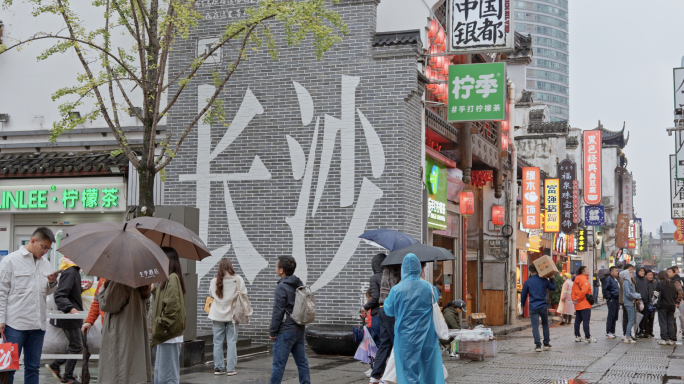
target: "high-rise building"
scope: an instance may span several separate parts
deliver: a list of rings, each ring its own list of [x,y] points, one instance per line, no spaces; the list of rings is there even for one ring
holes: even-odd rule
[[[568,0],[526,0],[524,1],[514,1],[514,9],[515,31],[532,36],[532,44],[534,53],[532,62],[528,67],[526,90],[533,92],[534,100],[546,102],[550,106],[551,121],[569,120],[569,49]]]

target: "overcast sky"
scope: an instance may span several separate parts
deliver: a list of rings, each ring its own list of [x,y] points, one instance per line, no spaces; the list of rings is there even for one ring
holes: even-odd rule
[[[684,0],[661,0],[645,2],[633,0],[569,0],[570,32],[570,122],[573,128],[595,129],[600,119],[606,129],[620,130],[624,121],[631,136],[625,150],[628,160],[627,168],[633,172],[636,183],[635,209],[637,217],[643,218],[644,232],[656,232],[661,223],[670,220],[669,201],[669,156],[674,150],[674,136],[669,138],[664,128],[673,127],[673,87],[672,68],[680,66],[684,50],[684,30],[682,20],[684,13]]]

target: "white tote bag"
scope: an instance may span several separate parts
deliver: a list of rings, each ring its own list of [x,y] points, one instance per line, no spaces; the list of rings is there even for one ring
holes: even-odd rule
[[[381,380],[386,383],[397,383],[396,369],[394,352],[393,348],[389,357],[387,360],[386,367]]]
[[[449,331],[448,326],[442,314],[438,303],[434,295],[434,291],[431,286],[431,289],[433,300],[432,316],[438,338],[444,340],[449,340]]]

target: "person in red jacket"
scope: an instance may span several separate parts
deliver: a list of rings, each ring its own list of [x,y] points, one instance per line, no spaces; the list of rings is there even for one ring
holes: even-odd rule
[[[592,287],[588,277],[590,272],[586,266],[581,266],[579,268],[573,284],[571,296],[574,304],[575,304],[576,318],[575,325],[575,342],[595,343],[596,339],[591,337],[590,332],[591,304],[587,301],[586,296],[588,294],[592,295]],[[583,324],[583,328],[585,337],[583,340],[580,334],[580,324]]]
[[[104,321],[105,313],[99,310],[99,302],[95,299],[91,305],[87,318],[82,326],[82,331],[84,334],[87,333],[98,318],[98,316],[101,317],[101,324]],[[96,287],[96,292],[98,292],[106,280],[102,278],[98,282],[97,289]]]

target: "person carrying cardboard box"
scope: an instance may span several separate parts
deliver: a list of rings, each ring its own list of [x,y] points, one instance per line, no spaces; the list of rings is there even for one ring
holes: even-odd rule
[[[535,352],[540,352],[551,349],[548,316],[549,318],[548,310],[547,291],[555,291],[556,287],[552,278],[555,273],[551,273],[551,275],[543,278],[538,275],[536,265],[530,265],[529,270],[531,277],[524,283],[521,298],[521,306],[524,307],[529,294],[529,311],[535,345]],[[539,330],[539,323],[540,317],[543,331],[543,347],[540,339]]]

